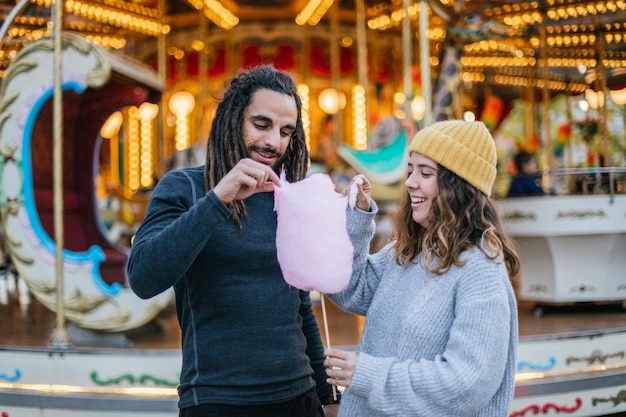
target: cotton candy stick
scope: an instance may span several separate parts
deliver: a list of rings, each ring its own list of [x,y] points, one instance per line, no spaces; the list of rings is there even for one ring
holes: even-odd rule
[[[325,305],[325,295],[321,293],[321,304],[323,319],[324,329],[325,331],[327,348],[330,349],[331,347],[330,342],[329,331],[328,327],[326,310]],[[332,384],[333,396],[334,401],[338,400],[337,399],[336,386]]]

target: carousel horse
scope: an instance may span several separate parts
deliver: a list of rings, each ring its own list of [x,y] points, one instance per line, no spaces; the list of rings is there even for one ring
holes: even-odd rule
[[[62,184],[63,214],[55,219],[54,161],[52,157],[53,108],[52,104],[54,48],[52,38],[47,37],[31,42],[20,51],[7,70],[0,92],[0,208],[7,246],[15,269],[36,299],[53,311],[58,309],[57,288],[55,226],[61,220],[64,232],[63,265],[64,309],[67,320],[80,327],[110,332],[130,330],[147,323],[169,304],[174,292],[170,290],[150,300],[140,300],[126,284],[127,249],[118,246],[107,238],[96,202],[95,183],[101,144],[100,129],[110,115],[123,107],[157,101],[163,88],[155,71],[138,63],[106,52],[75,33],[64,32],[62,36],[63,143]]]

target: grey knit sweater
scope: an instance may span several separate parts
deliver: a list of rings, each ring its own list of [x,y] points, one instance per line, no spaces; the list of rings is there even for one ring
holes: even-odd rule
[[[376,254],[369,255],[369,243],[375,230],[374,219],[376,205],[369,214],[356,209],[348,211],[348,231],[354,245],[354,269],[349,286],[344,292],[328,295],[340,308],[367,317],[359,346],[359,361],[350,387],[344,392],[339,417],[399,416],[446,417],[476,416],[507,417],[513,395],[518,335],[518,322],[515,296],[504,264],[491,261],[476,248],[461,255],[468,262],[462,267],[453,266],[447,274],[438,276],[427,272],[416,262],[401,266],[397,265],[389,245]]]

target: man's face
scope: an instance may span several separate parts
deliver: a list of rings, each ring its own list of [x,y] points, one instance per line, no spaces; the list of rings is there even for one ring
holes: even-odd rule
[[[244,112],[243,128],[242,129],[244,142],[250,158],[256,161],[273,167],[281,158],[285,152],[295,131],[298,117],[296,102],[293,97],[268,89],[260,89],[255,92]]]

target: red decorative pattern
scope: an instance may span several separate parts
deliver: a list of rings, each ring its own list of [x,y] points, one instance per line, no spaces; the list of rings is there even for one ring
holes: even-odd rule
[[[580,397],[576,397],[576,404],[570,407],[563,405],[559,405],[550,402],[546,403],[542,406],[536,404],[532,404],[520,410],[514,411],[508,415],[510,417],[517,417],[524,416],[527,412],[531,411],[535,415],[540,414],[538,413],[546,414],[552,409],[558,413],[562,412],[567,413],[572,413],[576,411],[580,408],[582,404],[582,400]]]

